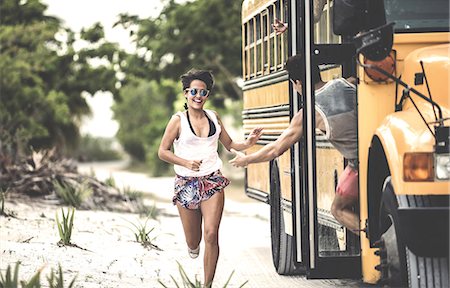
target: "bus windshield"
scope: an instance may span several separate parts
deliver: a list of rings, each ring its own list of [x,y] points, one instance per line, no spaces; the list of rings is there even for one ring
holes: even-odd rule
[[[396,22],[394,29],[398,32],[428,32],[449,31],[449,0],[385,0],[385,5],[387,22]]]

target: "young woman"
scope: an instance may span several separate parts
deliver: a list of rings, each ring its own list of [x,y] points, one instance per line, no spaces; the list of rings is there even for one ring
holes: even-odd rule
[[[262,128],[255,128],[245,142],[235,142],[230,137],[216,112],[202,109],[211,93],[214,83],[213,75],[209,71],[191,70],[181,76],[181,80],[185,97],[187,101],[185,112],[179,112],[172,116],[168,123],[159,148],[158,154],[161,160],[174,164],[175,175],[175,194],[172,202],[177,206],[183,227],[190,257],[195,258],[199,256],[202,233],[202,219],[204,229],[203,233],[205,250],[204,255],[204,279],[205,287],[210,287],[214,278],[219,252],[218,233],[224,205],[224,188],[229,184],[229,180],[220,173],[222,162],[218,155],[217,149],[219,140],[226,149],[244,150],[254,145],[261,136]],[[170,151],[173,145],[174,151]]]

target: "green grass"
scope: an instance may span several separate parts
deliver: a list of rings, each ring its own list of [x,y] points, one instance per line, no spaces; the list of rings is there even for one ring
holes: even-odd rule
[[[70,183],[63,181],[59,181],[55,180],[53,183],[56,194],[62,199],[65,204],[70,205],[74,207],[80,207],[83,201],[92,194],[93,190],[92,189],[87,182],[78,183],[74,182],[75,183]]]
[[[116,188],[116,182],[113,176],[111,174],[107,179],[106,178],[104,182],[107,186],[111,187]]]
[[[27,281],[21,280],[19,280],[19,270],[20,262],[17,262],[15,266],[13,274],[11,272],[11,267],[9,264],[8,266],[4,277],[4,275],[0,273],[0,287],[5,288],[18,288],[20,282],[20,287],[25,288],[39,288],[41,287],[40,282],[40,276],[41,270],[40,270],[34,275],[33,275],[31,279]]]
[[[140,243],[143,246],[147,248],[147,247],[154,248],[160,250],[153,242],[159,236],[151,236],[150,234],[154,231],[155,227],[147,227],[148,222],[150,218],[151,217],[147,217],[146,221],[143,224],[142,222],[134,223],[130,221],[126,220],[128,222],[132,225],[132,229],[131,227],[129,227],[132,231],[135,237],[136,242]]]
[[[28,281],[19,280],[19,270],[20,262],[16,262],[13,273],[11,269],[11,265],[8,266],[4,275],[0,273],[0,287],[3,288],[41,288],[40,280],[40,276],[41,272],[44,267],[40,268]],[[59,267],[57,275],[52,268],[49,276],[47,276],[48,283],[48,287],[53,288],[64,288],[63,272],[60,264],[58,264]],[[74,287],[76,277],[74,277],[67,288],[71,288]]]
[[[61,223],[59,220],[58,213],[56,213],[56,221],[60,238],[59,244],[68,245],[72,244],[71,243],[71,239],[73,226],[73,222],[75,209],[73,208],[68,208],[67,215],[64,212],[63,208],[61,208],[62,219]]]
[[[5,204],[6,196],[9,190],[10,189],[2,190],[4,189],[0,189],[0,205],[1,205],[0,209],[1,209],[0,211],[0,215],[6,215],[5,211],[4,207],[5,209]]]
[[[196,276],[194,280],[190,279],[181,264],[177,261],[178,267],[179,272],[181,277],[181,285],[177,282],[175,278],[171,274],[171,278],[175,286],[178,288],[182,287],[187,288],[202,288],[204,287],[201,282],[197,278]],[[232,271],[226,282],[222,288],[226,288],[228,286],[231,279],[234,273],[234,271]],[[171,287],[173,286],[168,286],[165,284],[159,279],[158,278],[158,283],[165,288]],[[248,280],[239,286],[239,288],[244,287],[248,282]],[[207,287],[211,287],[209,284]]]
[[[135,200],[141,200],[143,197],[143,193],[140,191],[135,190],[128,186],[124,186],[121,191],[128,199],[132,201]]]
[[[48,275],[47,278],[49,285],[50,288],[64,288],[64,282],[62,269],[60,264],[58,264],[58,273],[55,273],[55,272],[52,267],[49,277]],[[72,279],[72,280],[67,287],[67,288],[71,288],[74,287],[76,276]]]

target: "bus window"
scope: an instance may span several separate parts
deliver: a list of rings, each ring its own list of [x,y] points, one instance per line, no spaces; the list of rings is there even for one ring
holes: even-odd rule
[[[333,34],[333,23],[332,19],[333,13],[333,2],[330,0],[326,0],[318,22],[314,24],[314,40],[315,44],[336,44],[341,43],[340,36]],[[318,1],[320,0],[313,0]]]
[[[316,176],[317,198],[317,213],[319,228],[319,256],[356,255],[358,251],[357,245],[358,241],[357,236],[349,231],[335,218],[331,212],[332,203],[335,198],[338,181],[348,163],[341,153],[336,148],[328,139],[327,133],[338,134],[342,132],[335,130],[338,126],[333,126],[333,122],[337,115],[341,113],[346,114],[350,112],[345,112],[347,108],[337,108],[336,103],[342,104],[346,101],[339,100],[337,103],[325,99],[334,96],[326,93],[332,88],[327,89],[319,89],[315,99],[316,107],[319,107],[320,113],[316,113],[316,117],[325,114],[329,120],[324,125],[316,127]],[[327,82],[342,78],[342,66],[338,65],[320,65],[321,75],[322,81]],[[355,109],[356,94],[354,97],[346,98],[350,100],[349,107]],[[346,125],[349,127],[354,127],[355,139],[357,136],[356,124],[357,117],[351,117],[354,121],[354,126]],[[354,202],[354,209],[359,206],[357,202]],[[327,105],[334,107],[327,108]]]
[[[272,29],[271,25],[276,17],[284,22],[288,21],[287,15],[288,11],[287,6],[287,0],[278,0],[261,11],[257,14],[253,15],[247,19],[243,19],[243,47],[242,49],[244,62],[243,63],[243,76],[244,80],[249,80],[260,76],[267,75],[274,72],[283,70],[284,63],[287,59],[288,47],[288,32],[278,36]]]

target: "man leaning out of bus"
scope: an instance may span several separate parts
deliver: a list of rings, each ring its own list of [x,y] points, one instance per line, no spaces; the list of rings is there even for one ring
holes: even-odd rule
[[[323,83],[318,66],[313,66],[312,76],[315,84],[315,127],[323,132],[328,140],[347,160],[347,165],[339,179],[331,209],[332,213],[336,220],[355,234],[360,234],[359,218],[352,208],[358,201],[358,174],[357,141],[356,95],[355,78],[346,79],[340,78]],[[265,146],[257,152],[247,155],[237,151],[232,151],[236,156],[229,162],[235,167],[245,167],[249,164],[269,161],[281,155],[293,145],[300,140],[303,135],[303,112],[301,108],[293,117],[288,128],[283,132],[277,140]],[[290,79],[296,91],[301,95],[302,89],[303,70],[302,56],[298,54],[289,58],[286,64]]]

